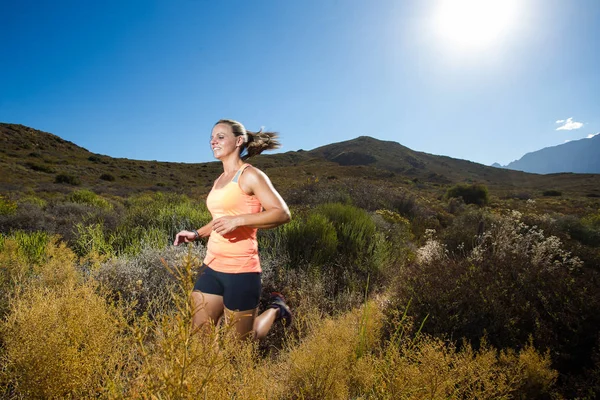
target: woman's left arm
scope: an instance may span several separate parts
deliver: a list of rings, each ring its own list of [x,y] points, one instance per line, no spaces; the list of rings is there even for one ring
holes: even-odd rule
[[[267,175],[258,169],[250,166],[244,172],[241,176],[239,181],[240,187],[244,192],[256,196],[263,208],[262,212],[250,214],[245,214],[237,216],[226,216],[213,220],[213,230],[222,235],[229,233],[239,227],[244,226],[255,228],[273,228],[283,224],[289,222],[291,217],[289,209],[287,205],[273,186]]]

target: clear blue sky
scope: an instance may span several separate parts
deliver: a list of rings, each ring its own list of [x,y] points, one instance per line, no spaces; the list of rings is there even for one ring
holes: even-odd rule
[[[505,20],[496,20],[503,10],[486,13],[461,1],[442,12],[444,0],[345,0],[101,1],[2,1],[0,8],[0,122],[16,123],[47,131],[97,153],[133,159],[184,162],[203,162],[213,160],[207,141],[213,124],[220,118],[238,119],[253,131],[263,126],[281,133],[284,151],[308,149],[365,135],[395,141],[414,150],[471,160],[488,165],[496,161],[505,164],[531,151],[600,132],[600,0],[521,0]]]

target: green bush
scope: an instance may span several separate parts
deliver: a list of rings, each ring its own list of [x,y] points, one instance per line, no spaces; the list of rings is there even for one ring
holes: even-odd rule
[[[447,190],[446,196],[448,199],[461,197],[466,204],[475,204],[481,206],[487,205],[489,201],[488,190],[486,186],[481,184],[474,184],[470,185],[466,184],[457,184]]]
[[[17,209],[17,205],[16,203],[1,195],[0,196],[0,215],[13,215],[15,214]]]
[[[85,204],[103,209],[108,210],[112,209],[112,204],[105,199],[93,192],[86,189],[73,191],[67,198],[68,201],[79,204]]]
[[[39,231],[28,233],[21,231],[15,231],[12,236],[18,244],[20,253],[24,256],[28,263],[35,264],[39,264],[44,261],[46,254],[46,248],[52,237],[46,232]]]
[[[286,239],[286,245],[290,260],[290,266],[294,268],[305,265],[318,265],[327,264],[334,260],[338,246],[338,239],[336,231],[332,223],[324,216],[319,214],[311,213],[305,220],[301,219],[294,219],[283,227]]]
[[[362,209],[353,206],[336,203],[331,203],[322,205],[316,208],[315,212],[324,216],[331,222],[337,234],[338,244],[338,252],[341,262],[364,271],[368,271],[373,267],[372,262],[377,243],[376,226],[369,214]]]
[[[34,163],[30,162],[26,163],[26,166],[31,169],[38,172],[51,173],[55,173],[56,171],[52,168],[48,166]]]
[[[112,242],[112,238],[104,233],[102,224],[97,224],[85,225],[80,223],[75,226],[76,232],[74,243],[72,245],[74,252],[81,257],[91,255],[114,256],[115,252]]]
[[[55,183],[59,183],[59,184],[63,183],[75,186],[80,185],[80,181],[78,177],[72,175],[66,174],[57,174],[55,178]]]
[[[104,175],[103,173],[100,177],[101,180],[109,181],[110,182],[115,181],[115,177],[113,175],[106,173]]]

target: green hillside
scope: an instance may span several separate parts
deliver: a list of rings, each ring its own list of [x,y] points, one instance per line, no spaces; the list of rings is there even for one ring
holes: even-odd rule
[[[580,196],[600,196],[600,174],[563,174],[539,175],[490,167],[468,161],[414,151],[397,143],[363,136],[352,140],[332,144],[308,151],[295,151],[277,154],[266,154],[253,159],[252,163],[266,171],[277,187],[283,190],[296,187],[312,180],[349,180],[360,179],[376,183],[381,182],[397,187],[414,187],[417,183],[421,191],[443,192],[446,186],[457,183],[481,183],[487,185],[493,194],[504,198],[528,192],[534,198],[546,190],[555,190]],[[221,172],[219,162],[193,164],[123,159],[93,153],[53,134],[20,125],[1,123],[0,128],[0,191],[66,191],[71,186],[92,189],[96,192],[123,195],[140,191],[158,191],[165,190],[193,194],[207,194],[213,181]],[[74,178],[70,182],[65,176]]]

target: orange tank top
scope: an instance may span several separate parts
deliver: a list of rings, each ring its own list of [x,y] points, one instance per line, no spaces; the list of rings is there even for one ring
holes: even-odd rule
[[[203,263],[220,272],[231,273],[261,272],[261,268],[258,253],[258,246],[256,237],[257,229],[246,227],[240,227],[225,235],[212,231],[208,240],[206,256]],[[214,184],[212,189],[207,198],[207,207],[214,219],[224,216],[234,216],[244,214],[257,213],[262,211],[262,206],[256,197],[246,194],[240,187],[238,181],[241,174],[250,164],[244,164],[237,172],[231,182],[227,183],[223,188],[217,189]]]

